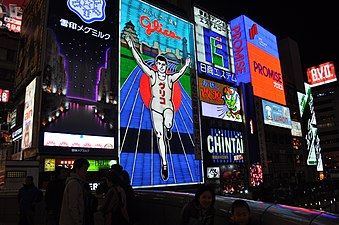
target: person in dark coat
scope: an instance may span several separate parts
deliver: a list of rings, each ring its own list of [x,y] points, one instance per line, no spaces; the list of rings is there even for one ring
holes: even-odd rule
[[[62,202],[66,179],[68,176],[68,169],[64,167],[60,166],[58,166],[55,170],[55,178],[50,181],[46,187],[45,198],[46,209],[47,213],[46,212],[47,225],[59,225],[59,220]]]
[[[131,224],[128,213],[128,203],[126,199],[126,194],[121,184],[121,180],[120,175],[113,171],[110,171],[107,175],[107,180],[109,189],[105,198],[102,204],[98,206],[98,210],[102,212],[104,217],[104,225],[127,225]]]
[[[215,193],[212,187],[207,185],[203,185],[198,188],[195,194],[195,198],[186,204],[185,204],[182,210],[181,215],[180,225],[214,225],[215,207],[214,209],[215,197]]]
[[[92,222],[87,220],[89,216],[87,210],[89,205],[87,205],[87,199],[86,195],[89,193],[88,188],[87,175],[87,171],[90,165],[87,159],[81,158],[75,160],[73,166],[74,173],[71,173],[69,177],[66,180],[66,184],[64,192],[59,221],[59,225],[86,225]]]
[[[130,224],[137,224],[139,219],[138,220],[138,215],[136,207],[136,200],[134,190],[130,182],[130,177],[129,173],[125,170],[124,170],[122,166],[118,164],[113,164],[111,167],[110,172],[112,172],[116,173],[119,177],[119,184],[124,190],[126,194],[127,207],[128,215],[129,213]]]
[[[20,209],[19,213],[20,211],[19,225],[34,225],[35,213],[35,205],[41,201],[43,197],[43,193],[40,189],[36,187],[33,181],[33,176],[28,176],[25,178],[25,182],[18,192],[18,200]]]

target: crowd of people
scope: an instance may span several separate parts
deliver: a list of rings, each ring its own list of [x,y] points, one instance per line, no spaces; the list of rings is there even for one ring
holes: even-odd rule
[[[102,216],[104,225],[136,225],[140,224],[136,208],[136,200],[128,172],[120,165],[116,164],[112,165],[110,170],[103,176],[96,190],[96,195],[93,194],[87,180],[87,171],[90,165],[88,160],[84,158],[75,159],[72,172],[64,167],[57,167],[54,175],[49,182],[46,188],[45,196],[46,216],[46,225],[95,225],[94,214],[98,211]],[[183,206],[179,220],[179,225],[214,225],[216,195],[213,188],[208,185],[202,185],[197,188],[194,198]],[[34,225],[35,205],[43,200],[43,192],[34,184],[32,176],[27,176],[24,184],[18,193],[18,199],[20,206],[20,218],[19,225]],[[225,221],[225,225],[253,225],[250,218],[250,208],[248,204],[245,200],[238,199],[234,201],[230,209],[229,221]],[[102,198],[102,201],[98,202],[98,197]]]

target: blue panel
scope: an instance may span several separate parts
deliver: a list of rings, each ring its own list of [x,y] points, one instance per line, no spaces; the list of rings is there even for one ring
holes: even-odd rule
[[[245,17],[241,16],[232,20],[230,23],[232,39],[233,52],[235,68],[235,72],[238,84],[241,82],[246,83],[247,83],[251,82],[250,71],[247,46],[246,34],[244,20],[244,18]]]
[[[253,21],[247,17],[243,15],[245,24],[245,30],[247,34],[246,36],[247,38],[247,42],[251,43],[252,44],[266,52],[271,55],[279,59],[279,55],[277,45],[276,36],[271,33]]]

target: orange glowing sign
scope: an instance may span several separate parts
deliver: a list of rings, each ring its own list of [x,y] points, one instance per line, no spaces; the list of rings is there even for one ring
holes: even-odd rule
[[[254,95],[283,105],[286,105],[284,90],[283,79],[280,64],[279,58],[277,58],[250,43],[247,43],[248,51],[248,56],[250,64],[251,77],[253,88]]]
[[[334,65],[334,63],[332,62],[327,62],[316,66],[308,68],[307,69],[307,74],[308,82],[311,87],[313,87],[332,82],[337,81]]]

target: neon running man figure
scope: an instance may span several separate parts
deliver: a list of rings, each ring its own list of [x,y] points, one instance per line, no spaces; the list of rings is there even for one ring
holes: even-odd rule
[[[174,112],[174,105],[172,100],[174,83],[183,75],[190,64],[190,57],[186,58],[185,64],[183,66],[179,71],[172,74],[167,74],[168,61],[163,55],[158,55],[155,59],[155,63],[156,69],[149,67],[144,61],[139,53],[136,49],[133,41],[128,34],[125,37],[126,42],[131,49],[133,56],[139,66],[150,79],[151,91],[152,95],[150,105],[151,116],[154,132],[157,138],[157,143],[159,152],[161,159],[161,176],[164,181],[168,181],[168,164],[166,156],[168,146],[167,141],[172,138],[171,130],[173,126]]]

